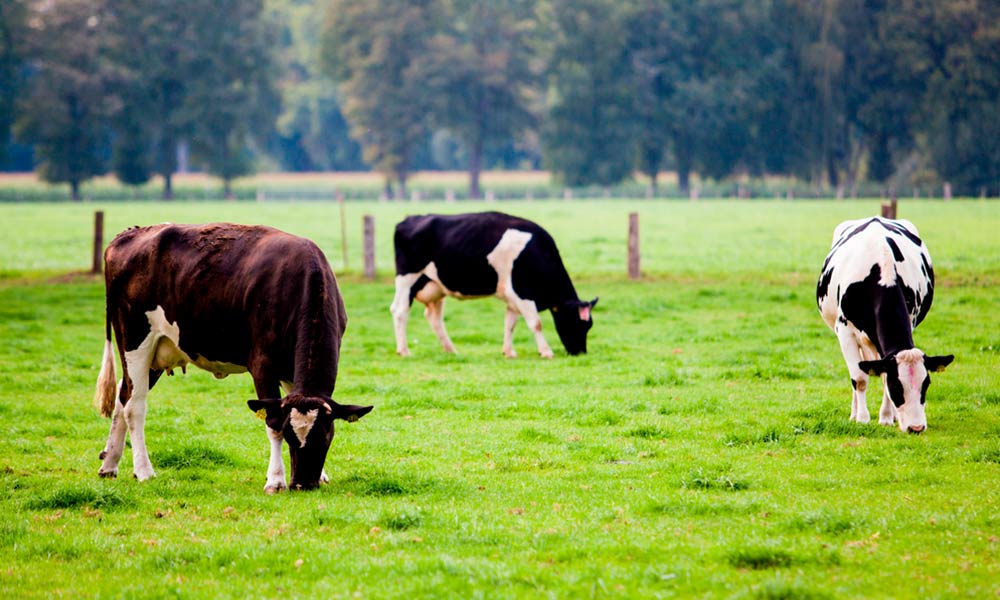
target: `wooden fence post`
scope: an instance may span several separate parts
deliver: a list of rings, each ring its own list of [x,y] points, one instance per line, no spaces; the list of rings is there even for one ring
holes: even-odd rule
[[[889,202],[883,202],[881,205],[881,217],[891,219],[896,219],[897,211],[897,201],[894,196]]]
[[[348,254],[347,235],[346,212],[344,200],[344,195],[342,191],[338,190],[336,192],[336,199],[339,205],[341,232],[342,259],[343,261],[343,270],[346,271],[348,267]]]
[[[640,266],[639,239],[639,218],[638,213],[633,212],[629,214],[628,241],[628,272],[629,278],[634,280],[639,279],[641,275]]]
[[[98,274],[102,272],[103,245],[104,211],[95,211],[93,247],[92,268],[91,273]]]
[[[369,280],[374,280],[376,275],[375,262],[375,231],[374,216],[365,214],[363,218],[364,260],[364,276]]]
[[[943,188],[943,196],[946,201],[952,200],[952,191],[951,186],[949,182],[945,182]]]

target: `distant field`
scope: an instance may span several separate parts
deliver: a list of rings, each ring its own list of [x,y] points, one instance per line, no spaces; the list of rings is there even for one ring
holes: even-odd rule
[[[1000,593],[1000,333],[996,316],[1000,267],[1000,205],[993,201],[900,201],[899,215],[916,222],[931,251],[940,284],[930,314],[915,334],[918,347],[958,357],[928,391],[929,432],[919,436],[848,421],[850,386],[835,338],[814,308],[815,281],[837,222],[878,212],[878,201],[617,201],[475,203],[347,202],[348,261],[342,262],[338,205],[326,202],[0,204],[0,413],[7,433],[0,438],[0,509],[6,517],[0,525],[0,587],[7,597],[253,597],[488,598],[673,597],[800,598],[993,597]],[[357,423],[339,426],[327,465],[333,481],[316,492],[263,495],[268,446],[262,425],[244,406],[254,389],[247,375],[218,380],[201,371],[163,379],[151,393],[146,437],[158,478],[140,485],[130,477],[131,457],[127,451],[117,481],[96,478],[108,425],[90,404],[103,338],[103,290],[99,279],[65,274],[89,268],[93,212],[106,210],[108,238],[128,225],[222,220],[269,224],[315,239],[336,267],[350,316],[336,397],[343,403],[373,403],[376,410]],[[444,356],[417,307],[409,323],[412,358],[395,357],[391,322],[392,228],[406,213],[499,209],[533,218],[553,233],[581,297],[601,296],[586,357],[565,356],[547,315],[542,318],[557,353],[551,362],[538,358],[522,322],[516,331],[517,360],[501,357],[503,306],[494,300],[447,303],[446,322],[460,355]],[[371,284],[360,277],[361,215],[376,216],[378,280]],[[640,213],[643,281],[625,278],[627,215]]]

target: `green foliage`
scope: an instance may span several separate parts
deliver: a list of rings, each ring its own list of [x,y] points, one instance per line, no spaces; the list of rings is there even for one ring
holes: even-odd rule
[[[551,29],[553,38],[550,65],[552,95],[543,132],[547,167],[568,185],[611,185],[630,177],[634,169],[635,146],[634,141],[633,100],[629,86],[628,55],[623,18],[615,5],[604,0],[588,0],[584,2],[554,2]]]
[[[386,176],[387,180],[399,182],[401,195],[405,195],[406,181],[415,149],[427,135],[429,98],[415,67],[418,58],[426,52],[430,41],[441,26],[440,3],[434,0],[400,3],[389,0],[335,0],[328,5],[322,37],[320,62],[325,73],[339,84],[345,99],[343,110],[352,127],[352,134],[362,145],[366,161]]]
[[[879,201],[739,202],[516,202],[502,208],[535,219],[552,233],[580,294],[600,296],[586,356],[534,357],[532,335],[520,324],[515,331],[516,360],[501,356],[503,305],[493,300],[448,301],[447,322],[460,354],[445,357],[416,305],[408,327],[413,357],[395,356],[390,315],[392,228],[405,214],[476,209],[442,203],[347,203],[348,222],[357,225],[365,212],[376,215],[378,279],[371,283],[359,277],[361,240],[350,228],[348,265],[341,265],[337,204],[326,202],[264,203],[214,202],[0,205],[0,219],[9,229],[0,240],[0,406],[5,435],[0,436],[1,586],[10,597],[52,596],[315,597],[658,597],[812,598],[995,595],[1000,567],[996,547],[1000,371],[993,319],[1000,259],[994,249],[1000,209],[993,201],[901,202],[900,214],[916,222],[933,255],[939,283],[932,310],[914,334],[921,347],[958,355],[928,390],[929,430],[918,437],[876,424],[849,424],[850,387],[837,342],[815,311],[815,280],[838,221],[877,211]],[[136,224],[225,220],[272,225],[313,238],[334,262],[349,314],[336,393],[339,401],[377,406],[357,424],[339,423],[326,466],[331,482],[310,493],[263,494],[269,444],[261,423],[244,407],[254,388],[247,375],[219,380],[197,369],[160,380],[150,395],[145,436],[158,477],[140,484],[133,480],[128,449],[115,481],[96,477],[109,425],[90,404],[103,339],[104,287],[100,277],[65,275],[89,264],[90,227],[95,207],[105,207],[108,233]],[[623,275],[627,214],[641,213],[644,279],[630,282]]]
[[[29,19],[36,20],[27,43],[32,56],[37,60],[38,73],[33,77],[28,93],[21,100],[21,115],[17,124],[17,134],[20,139],[34,144],[39,160],[38,172],[45,181],[70,184],[73,200],[80,200],[79,189],[82,182],[107,171],[110,140],[109,118],[115,104],[106,89],[110,77],[104,60],[103,33],[108,27],[103,15],[103,3],[86,0],[57,0],[51,10],[34,12]]]

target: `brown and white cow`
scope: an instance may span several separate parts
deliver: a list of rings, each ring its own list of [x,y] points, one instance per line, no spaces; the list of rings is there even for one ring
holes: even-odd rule
[[[903,431],[921,433],[927,425],[924,407],[930,379],[929,372],[942,370],[952,362],[953,355],[929,356],[915,347],[912,332],[928,313],[934,296],[934,274],[929,253],[913,224],[905,220],[891,220],[875,217],[843,222],[835,230],[831,249],[825,261],[817,286],[817,305],[824,320],[837,336],[852,382],[851,420],[866,424],[870,419],[865,397],[869,375],[883,376],[885,380],[883,399],[879,415],[879,423],[891,426],[895,421]]]
[[[503,351],[507,357],[515,357],[512,338],[517,319],[522,316],[534,334],[539,355],[550,359],[554,354],[542,332],[541,311],[551,310],[557,334],[568,354],[576,355],[587,352],[587,335],[593,324],[592,310],[598,299],[583,301],[579,299],[552,237],[535,222],[499,212],[484,212],[452,215],[421,215],[408,217],[396,226],[394,237],[396,271],[394,299],[390,308],[394,321],[397,354],[409,356],[406,329],[410,308],[415,298],[426,305],[425,315],[446,352],[455,352],[455,348],[445,329],[443,319],[443,302],[447,296],[463,299],[495,296],[506,304]]]
[[[129,229],[119,234],[105,250],[106,298],[106,342],[95,398],[104,416],[113,418],[99,476],[116,477],[127,431],[131,438],[134,474],[141,482],[155,476],[143,438],[148,392],[162,375],[191,363],[220,377],[250,371],[258,397],[247,405],[265,419],[271,450],[265,492],[273,493],[286,488],[281,441],[289,443],[292,489],[309,489],[326,479],[323,467],[334,433],[334,419],[354,421],[368,413],[372,406],[341,405],[333,400],[341,341],[346,325],[346,313],[334,274],[320,249],[311,241],[268,227],[220,223],[201,225],[166,224]],[[113,328],[124,373],[116,388],[111,333]]]

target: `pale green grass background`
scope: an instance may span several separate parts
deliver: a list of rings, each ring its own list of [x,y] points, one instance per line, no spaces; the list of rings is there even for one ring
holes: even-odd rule
[[[956,362],[929,388],[927,434],[908,437],[894,428],[848,423],[850,386],[836,341],[814,308],[815,281],[837,222],[878,212],[878,200],[860,201],[549,202],[480,204],[348,203],[348,266],[341,259],[339,208],[331,203],[110,203],[0,206],[0,417],[1,553],[0,584],[4,597],[753,597],[757,598],[992,597],[1000,593],[1000,400],[998,304],[1000,208],[993,201],[900,201],[900,216],[916,222],[931,251],[939,281],[933,309],[914,337],[930,353],[956,353]],[[253,386],[246,375],[217,381],[204,371],[162,379],[151,394],[146,436],[158,478],[141,485],[130,478],[131,458],[126,452],[118,481],[96,477],[108,425],[90,404],[103,338],[103,287],[99,280],[61,275],[89,268],[93,210],[105,209],[108,235],[134,224],[227,220],[271,225],[316,239],[338,271],[350,318],[337,392],[339,402],[376,404],[369,417],[339,428],[327,464],[332,483],[312,493],[263,495],[268,446],[262,425],[245,407]],[[557,358],[540,360],[522,323],[514,336],[520,359],[501,357],[503,306],[494,300],[447,303],[446,321],[460,354],[445,357],[416,307],[410,322],[411,359],[395,357],[390,316],[393,225],[407,213],[495,208],[535,219],[553,234],[582,297],[600,296],[587,357],[566,357],[547,316],[543,319]],[[640,212],[644,281],[625,279],[625,238],[628,211]],[[361,214],[376,215],[378,282],[361,281]]]

